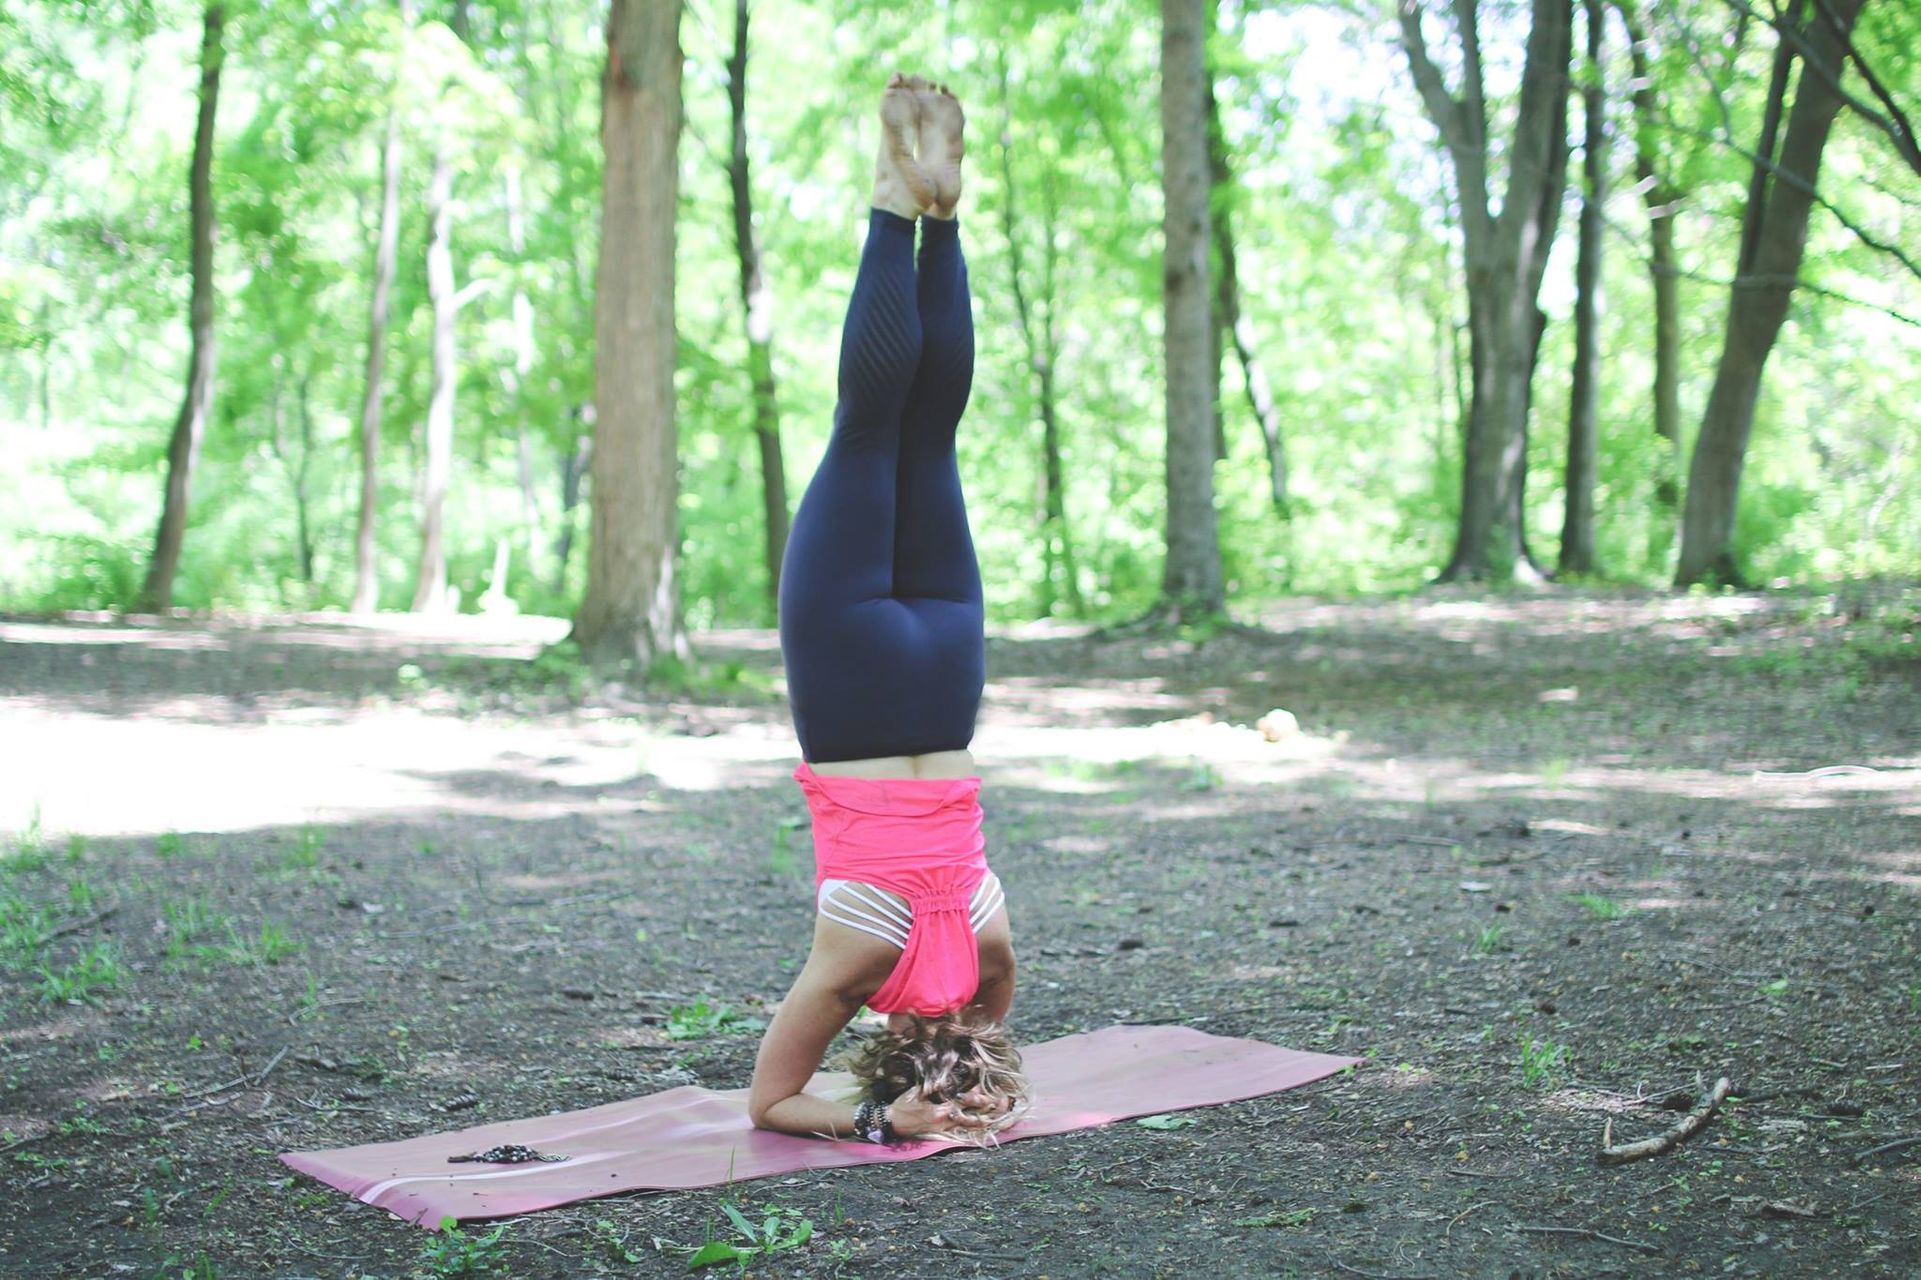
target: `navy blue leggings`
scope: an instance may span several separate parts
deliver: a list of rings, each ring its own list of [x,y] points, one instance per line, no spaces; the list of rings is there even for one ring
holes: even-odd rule
[[[797,509],[785,555],[779,594],[779,626],[792,712],[804,759],[813,763],[962,749],[970,744],[985,676],[982,590],[956,462],[955,432],[970,392],[974,352],[967,274],[955,220],[923,219],[918,276],[915,269],[913,220],[874,209],[842,334],[838,404],[827,450]]]

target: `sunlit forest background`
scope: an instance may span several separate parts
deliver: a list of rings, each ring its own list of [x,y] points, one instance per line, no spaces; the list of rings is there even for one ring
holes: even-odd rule
[[[239,0],[220,6],[222,58],[210,167],[214,364],[171,605],[198,610],[344,610],[353,602],[366,420],[382,450],[371,523],[379,605],[572,613],[586,588],[605,8],[562,0]],[[758,0],[740,60],[742,6],[689,0],[679,27],[685,57],[676,262],[679,593],[691,628],[771,623],[763,412],[772,407],[789,511],[827,440],[839,329],[867,211],[879,87],[897,68],[945,80],[968,109],[968,184],[960,213],[975,295],[979,365],[961,448],[992,619],[1129,617],[1157,599],[1165,545],[1160,48],[1156,8],[1132,1],[961,0],[913,6]],[[1412,76],[1397,6],[1365,0],[1263,4],[1221,0],[1207,44],[1220,144],[1211,175],[1217,281],[1230,230],[1239,324],[1221,318],[1215,504],[1228,602],[1416,589],[1446,568],[1457,536],[1472,377],[1458,176]],[[173,0],[10,0],[0,23],[0,609],[133,608],[152,558],[190,357],[190,180],[208,10]],[[1690,452],[1718,366],[1783,27],[1821,16],[1717,0],[1574,9],[1567,183],[1539,297],[1541,329],[1525,443],[1525,544],[1552,571],[1566,504],[1585,91],[1600,104],[1600,250],[1592,568],[1567,577],[1654,586],[1673,582]],[[1871,0],[1861,10],[1787,321],[1769,357],[1740,483],[1731,554],[1743,580],[1764,586],[1921,571],[1921,176],[1909,123],[1921,98],[1921,7]],[[435,360],[434,252],[451,264],[444,596],[421,591]],[[1530,6],[1489,0],[1478,17],[1491,163],[1498,174],[1518,110]],[[1679,436],[1657,431],[1653,211],[1672,217]],[[745,172],[766,291],[761,324],[772,377],[756,387],[743,282],[735,173]],[[370,324],[388,156],[398,176],[390,313],[368,415]],[[1461,44],[1430,14],[1433,61],[1459,84]],[[1588,56],[1582,13],[1602,15],[1598,60]],[[739,156],[730,85],[745,85]]]

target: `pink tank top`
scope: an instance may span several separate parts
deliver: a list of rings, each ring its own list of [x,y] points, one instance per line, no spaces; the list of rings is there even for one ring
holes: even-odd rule
[[[969,912],[973,893],[987,873],[978,776],[949,779],[875,779],[817,775],[805,761],[794,772],[810,807],[817,865],[816,886],[828,879],[857,881],[896,893],[908,901],[912,917],[906,947],[887,981],[866,1003],[879,1013],[910,1012],[932,1017],[960,1008],[976,997],[979,981],[979,956]]]

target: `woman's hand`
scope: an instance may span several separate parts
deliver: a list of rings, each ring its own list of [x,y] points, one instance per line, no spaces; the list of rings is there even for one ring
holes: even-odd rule
[[[888,1107],[889,1124],[896,1135],[904,1139],[936,1137],[974,1142],[998,1126],[1007,1114],[1008,1102],[1002,1099],[998,1112],[989,1112],[990,1100],[984,1095],[977,1093],[964,1094],[960,1099],[936,1102],[922,1097],[917,1087],[899,1096]]]

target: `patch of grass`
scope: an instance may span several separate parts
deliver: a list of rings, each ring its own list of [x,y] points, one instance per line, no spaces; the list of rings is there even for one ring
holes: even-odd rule
[[[732,1262],[744,1276],[748,1261],[798,1248],[812,1238],[814,1225],[797,1211],[770,1204],[752,1220],[731,1202],[723,1201],[720,1207],[734,1229],[734,1237],[726,1239],[709,1238],[699,1247],[689,1251],[688,1266],[689,1270]]]
[[[324,832],[310,824],[302,827],[293,846],[281,854],[280,864],[283,870],[294,871],[314,869],[318,865],[320,853],[324,850],[325,838]]]
[[[225,947],[214,949],[235,964],[261,965],[276,963],[301,951],[301,944],[289,938],[282,928],[274,922],[263,922],[256,936],[242,940],[229,925],[230,941]]]
[[[87,1102],[83,1099],[76,1099],[74,1103],[74,1114],[59,1121],[56,1129],[61,1136],[73,1136],[78,1135],[89,1136],[110,1133],[108,1127],[93,1119],[87,1110]]]
[[[1568,1046],[1558,1045],[1544,1037],[1537,1039],[1530,1033],[1524,1033],[1521,1046],[1521,1067],[1524,1085],[1531,1088],[1547,1088],[1552,1086],[1566,1069],[1568,1054]]]
[[[43,965],[35,970],[41,975],[40,998],[42,1003],[71,1002],[91,1003],[95,992],[117,986],[126,979],[126,971],[120,963],[117,949],[108,940],[99,940],[83,951],[74,961],[57,972]]]
[[[155,853],[162,860],[170,860],[184,855],[187,851],[185,839],[179,832],[164,832],[155,838]]]
[[[735,1034],[761,1030],[766,1025],[764,1020],[736,1013],[729,1005],[713,1005],[702,999],[690,1006],[676,1007],[669,1012],[665,1029],[668,1038],[679,1041],[698,1039],[721,1034]]]
[[[649,670],[646,683],[651,690],[689,695],[734,696],[746,694],[769,699],[775,695],[774,681],[768,673],[749,667],[737,660],[712,663],[686,662],[668,655],[656,660]]]
[[[15,969],[30,967],[38,960],[47,942],[52,920],[46,911],[10,889],[0,896],[0,967]]]
[[[1602,920],[1611,920],[1624,917],[1632,913],[1632,908],[1626,906],[1602,895],[1584,893],[1571,896],[1570,900],[1585,908],[1596,918]]]
[[[76,833],[69,836],[66,852],[66,860],[71,864],[76,864],[84,860],[90,843],[85,836]]]
[[[1247,1228],[1291,1228],[1309,1226],[1317,1212],[1313,1207],[1291,1210],[1274,1210],[1264,1214],[1233,1220],[1233,1226]]]
[[[80,875],[68,884],[68,897],[71,905],[75,911],[85,914],[93,911],[96,899],[96,893],[87,877]]]
[[[0,865],[10,872],[21,872],[37,870],[44,866],[48,858],[42,828],[40,806],[36,804],[32,811],[26,828],[10,842],[11,846]]]
[[[460,1228],[456,1219],[449,1216],[439,1220],[439,1233],[422,1248],[420,1260],[428,1275],[438,1278],[467,1277],[509,1274],[501,1240],[506,1230],[504,1222],[485,1236],[469,1235]]]
[[[167,934],[162,953],[170,960],[203,959],[221,952],[219,947],[206,945],[201,940],[220,931],[232,932],[231,918],[213,909],[203,898],[188,898],[162,903],[162,914]]]
[[[1512,951],[1512,946],[1504,940],[1504,926],[1498,923],[1482,927],[1471,946],[1474,954],[1489,955],[1504,951]]]
[[[1538,769],[1543,787],[1552,790],[1560,788],[1570,767],[1570,761],[1564,757],[1554,757],[1542,762]]]

